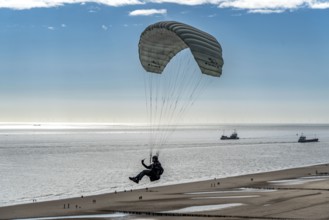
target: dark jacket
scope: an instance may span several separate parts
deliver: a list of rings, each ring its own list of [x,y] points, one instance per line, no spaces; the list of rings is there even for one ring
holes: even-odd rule
[[[163,174],[164,170],[161,165],[161,163],[157,161],[152,163],[153,164],[147,165],[143,162],[145,161],[143,159],[142,161],[142,165],[146,168],[151,170],[150,180],[152,181],[159,180],[161,175]]]

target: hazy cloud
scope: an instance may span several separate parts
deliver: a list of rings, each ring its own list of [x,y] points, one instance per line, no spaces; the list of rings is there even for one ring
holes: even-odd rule
[[[48,8],[53,7],[62,6],[66,4],[76,4],[78,3],[83,5],[86,3],[94,3],[106,5],[111,6],[116,6],[133,5],[144,4],[144,2],[143,1],[135,0],[0,0],[0,8],[9,8],[19,10],[37,8]]]
[[[286,1],[288,0],[254,0],[232,0],[224,1],[220,2],[219,7],[226,8],[232,8],[248,10],[252,12],[258,12],[256,11],[263,12],[267,12],[281,10],[281,11],[288,10],[297,9],[301,7],[305,7],[315,1],[310,0],[292,0]]]
[[[329,1],[325,1],[321,2],[322,1],[318,1],[314,2],[311,6],[311,8],[316,9],[328,9],[329,7]]]
[[[109,30],[107,29],[109,28],[105,25],[102,25],[101,28],[105,31]]]
[[[281,13],[285,11],[286,10],[280,9],[274,9],[276,10],[270,9],[254,9],[247,11],[250,13],[255,13],[266,14],[277,13]]]
[[[92,6],[88,7],[88,12],[92,13],[96,13],[101,10],[101,8],[97,6]]]
[[[141,10],[135,10],[129,13],[130,16],[148,16],[156,14],[166,14],[167,12],[167,10],[165,9],[145,9]]]
[[[67,4],[72,4],[76,3],[81,4],[90,3],[94,3],[116,7],[128,5],[145,5],[149,3],[171,3],[185,5],[197,5],[210,4],[222,8],[228,8],[244,10],[253,13],[281,13],[279,12],[298,10],[299,8],[320,9],[329,9],[329,0],[23,0],[0,0],[0,8],[9,8],[18,10],[36,8],[45,8],[61,6]],[[145,10],[137,10],[130,13],[131,16],[143,15],[162,14],[167,13],[162,10],[150,11],[154,9]]]
[[[211,14],[207,16],[210,18],[212,18],[217,16],[217,14]]]

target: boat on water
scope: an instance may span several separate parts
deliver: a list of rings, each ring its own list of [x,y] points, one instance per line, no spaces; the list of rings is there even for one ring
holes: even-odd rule
[[[320,139],[316,138],[307,139],[305,135],[302,134],[299,138],[298,141],[299,143],[314,142],[318,142],[319,140]]]
[[[235,140],[239,139],[238,135],[236,131],[235,131],[229,136],[222,135],[220,139],[223,140]]]

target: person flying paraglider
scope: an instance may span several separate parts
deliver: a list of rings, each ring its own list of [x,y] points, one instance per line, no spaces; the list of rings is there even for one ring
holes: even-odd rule
[[[139,182],[146,174],[150,179],[150,181],[154,181],[159,180],[164,171],[164,170],[161,165],[161,164],[158,159],[158,156],[154,155],[152,158],[152,162],[154,162],[148,166],[144,163],[145,158],[141,161],[142,165],[147,169],[141,172],[135,177],[129,177],[130,180],[136,183],[140,183]]]
[[[144,70],[151,74],[144,74],[145,78],[145,83],[146,105],[149,117],[150,139],[149,146],[156,149],[165,146],[170,136],[175,130],[187,109],[192,106],[197,97],[210,81],[210,77],[217,78],[221,76],[224,62],[222,54],[222,47],[214,36],[196,28],[186,24],[174,21],[162,21],[150,25],[141,33],[138,45],[139,60]],[[130,180],[137,183],[147,174],[151,181],[159,180],[163,170],[157,156],[152,156],[152,162],[149,166],[145,165],[144,160],[141,161],[143,166],[148,169],[142,171],[135,177],[129,177]],[[190,59],[181,59],[179,54],[186,54],[190,55]],[[179,66],[172,65],[177,61]],[[161,73],[168,72],[165,74]]]

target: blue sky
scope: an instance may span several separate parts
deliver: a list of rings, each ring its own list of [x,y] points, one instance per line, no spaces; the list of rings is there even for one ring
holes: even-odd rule
[[[208,123],[329,123],[329,31],[328,27],[329,15],[329,1],[302,0],[286,1],[247,0],[181,1],[87,1],[59,0],[37,1],[33,0],[21,1],[0,1],[0,122],[50,122],[143,123],[146,119],[144,85],[141,75],[145,73],[138,59],[138,43],[140,35],[147,26],[158,21],[173,20],[189,24],[213,35],[220,43],[223,49],[224,66],[222,76],[210,85],[185,117],[189,122]]]

